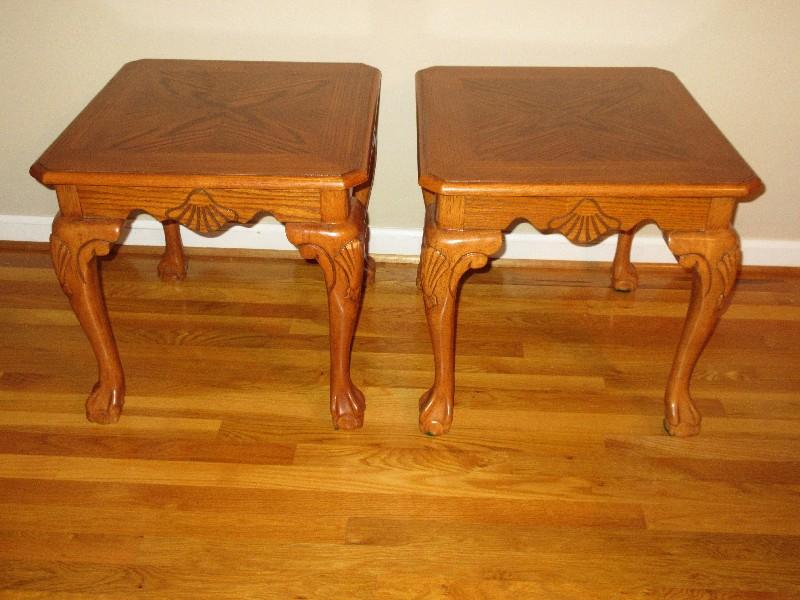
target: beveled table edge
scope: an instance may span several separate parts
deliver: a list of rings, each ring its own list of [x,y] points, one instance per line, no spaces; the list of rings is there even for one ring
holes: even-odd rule
[[[169,187],[190,187],[209,188],[213,187],[275,189],[319,189],[340,190],[349,189],[370,181],[370,173],[366,170],[358,169],[349,171],[337,177],[327,176],[269,176],[247,175],[209,175],[178,173],[132,173],[118,172],[114,173],[51,171],[38,160],[30,167],[29,174],[47,187],[58,185],[122,186]]]
[[[448,181],[434,175],[426,175],[420,174],[418,179],[419,187],[437,194],[452,195],[541,196],[545,197],[562,196],[631,197],[670,197],[674,198],[723,197],[734,198],[740,201],[752,200],[764,191],[764,183],[756,176],[740,183],[720,184],[626,184],[606,183],[532,184],[528,183],[492,182]]]

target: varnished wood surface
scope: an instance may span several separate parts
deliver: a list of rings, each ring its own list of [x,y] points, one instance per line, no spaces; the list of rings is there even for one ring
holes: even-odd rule
[[[159,249],[140,255],[123,247],[113,261],[102,260],[102,278],[129,385],[125,418],[112,428],[87,423],[82,413],[85,389],[95,376],[94,358],[53,274],[46,246],[10,245],[0,253],[0,598],[137,598],[482,599],[790,599],[800,597],[800,521],[796,516],[800,481],[800,274],[794,269],[743,269],[731,306],[700,361],[693,390],[704,415],[704,435],[694,439],[669,438],[660,428],[661,397],[690,294],[690,276],[677,266],[639,267],[639,287],[628,294],[609,289],[609,265],[534,263],[535,268],[496,267],[470,274],[461,294],[456,365],[458,424],[446,438],[428,438],[417,431],[417,399],[430,382],[430,347],[414,265],[378,263],[376,283],[367,290],[353,354],[353,378],[369,398],[368,424],[357,432],[332,431],[327,415],[328,326],[322,270],[301,260],[190,253],[190,278],[170,285],[158,279]]]
[[[761,182],[672,72],[650,68],[443,67],[433,67],[417,73],[417,99],[419,130],[419,177],[422,188],[442,194],[496,194],[544,196],[725,197],[749,197],[761,190]]]
[[[380,77],[378,70],[361,64],[173,60],[148,60],[127,63],[30,169],[32,174],[45,184],[118,185],[212,187],[277,187],[294,186],[347,188],[367,182],[371,174],[370,162]]]

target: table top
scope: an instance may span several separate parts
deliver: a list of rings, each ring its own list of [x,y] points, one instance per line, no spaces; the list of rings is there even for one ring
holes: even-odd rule
[[[380,80],[380,71],[363,64],[162,60],[147,60],[126,63],[31,168],[31,174],[44,184],[127,185],[348,188],[369,180]]]
[[[419,180],[423,188],[441,194],[497,194],[543,196],[727,197],[743,199],[757,194],[763,186],[758,178],[672,72],[651,68],[432,67],[417,73]]]

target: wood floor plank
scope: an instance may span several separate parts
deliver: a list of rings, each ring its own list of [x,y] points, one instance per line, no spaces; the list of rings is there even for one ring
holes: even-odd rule
[[[183,554],[184,564],[180,567],[155,567],[147,565],[118,566],[93,563],[72,563],[37,561],[0,561],[0,589],[11,588],[15,598],[47,597],[68,598],[174,598],[187,599],[209,597],[228,599],[255,598],[371,598],[375,588],[374,576],[363,572],[358,578],[348,576],[347,567],[288,574],[281,570],[223,569],[198,570],[196,561]]]
[[[12,410],[0,411],[0,429],[11,429],[19,431],[58,431],[66,429],[77,429],[81,434],[96,435],[121,435],[132,432],[165,431],[172,434],[176,432],[187,432],[214,435],[220,430],[221,422],[217,419],[143,417],[134,416],[121,422],[113,428],[87,423],[83,411],[79,408],[73,412],[61,414],[57,413]]]
[[[223,510],[211,511],[196,511],[187,506],[179,509],[168,507],[154,509],[137,506],[111,507],[89,503],[85,499],[81,506],[64,506],[59,504],[37,505],[25,505],[17,503],[0,504],[3,513],[3,525],[13,530],[17,539],[11,536],[6,540],[0,535],[0,542],[19,546],[19,540],[30,535],[31,539],[44,538],[51,533],[54,541],[63,536],[89,534],[96,537],[105,534],[111,521],[117,523],[114,527],[115,535],[126,536],[140,541],[146,536],[169,536],[178,539],[208,539],[215,541],[227,539],[242,543],[242,539],[250,538],[291,543],[324,542],[337,543],[343,539],[347,521],[346,517],[334,514],[310,515],[286,515],[263,510],[246,514],[237,514]],[[90,556],[83,556],[83,560],[92,561],[97,560]],[[134,562],[135,556],[130,556],[127,564]],[[27,558],[36,559],[38,555],[32,554]],[[82,559],[77,555],[75,561]]]
[[[414,554],[424,553],[433,538],[438,545],[455,544],[468,554],[479,555],[484,552],[501,554],[506,551],[600,557],[605,556],[619,560],[649,554],[700,560],[710,556],[720,560],[765,561],[790,564],[800,552],[800,537],[758,534],[700,533],[608,528],[589,530],[582,528],[473,523],[440,518],[415,520],[353,517],[347,522],[346,543],[367,546],[403,547]]]
[[[676,587],[704,586],[757,591],[788,592],[800,583],[800,576],[793,563],[703,557],[701,574],[692,568],[679,569],[685,556],[657,555],[639,555],[636,559],[637,569],[631,569],[624,557],[547,551],[530,553],[524,548],[476,549],[473,553],[459,544],[431,542],[421,546],[365,546],[356,544],[340,545],[320,543],[292,544],[273,543],[263,544],[257,541],[244,540],[241,544],[223,541],[191,540],[181,543],[175,539],[146,537],[142,540],[141,563],[155,568],[169,566],[178,570],[185,568],[186,554],[192,556],[194,568],[199,572],[230,571],[237,569],[254,572],[274,570],[284,572],[288,578],[308,568],[306,561],[346,568],[367,578],[390,565],[393,572],[421,577],[436,576],[448,564],[447,573],[454,578],[474,576],[478,569],[488,579],[501,579],[563,582],[571,581],[587,586],[602,576],[628,587],[639,585],[652,578],[661,579]],[[779,575],[777,579],[769,579],[770,574]]]
[[[394,518],[401,514],[413,519],[423,519],[430,515],[431,497],[419,494],[332,492],[321,494],[315,491],[276,489],[253,489],[244,494],[240,488],[217,486],[213,487],[24,479],[5,479],[0,491],[0,502],[10,505],[42,507],[35,509],[43,514],[64,509],[69,514],[80,515],[73,510],[85,507],[85,498],[92,498],[108,510],[133,511],[141,509],[147,514],[171,510],[217,515],[221,522],[238,519],[243,515],[253,515],[253,520],[263,518],[268,524],[280,518],[292,523],[308,515],[323,516]],[[644,517],[640,504],[594,501],[488,499],[453,496],[437,496],[435,502],[438,517],[450,521],[464,520],[473,523],[500,523],[543,526],[567,526],[591,528],[644,528]],[[36,519],[19,512],[32,527],[40,527]],[[64,527],[63,521],[55,518],[56,527]],[[199,528],[194,534],[201,537],[207,534]],[[98,521],[96,527],[107,526],[104,522]],[[92,516],[88,514],[82,518],[86,522]],[[195,523],[206,521],[200,516]]]
[[[103,531],[80,530],[56,531],[52,529],[41,531],[27,529],[18,531],[0,530],[0,561],[7,560],[23,561],[27,560],[38,561],[42,560],[72,563],[89,561],[122,565],[134,563],[139,554],[141,542],[141,535],[137,532],[131,535],[118,533],[108,534]],[[12,520],[4,518],[5,523],[11,524]]]
[[[450,579],[443,577],[432,578],[425,583],[412,576],[387,576],[379,580],[375,598],[379,600],[503,600],[509,598],[545,598],[549,600],[573,600],[577,598],[612,598],[616,600],[785,600],[791,597],[779,592],[747,591],[726,588],[705,589],[696,587],[674,588],[667,584],[651,586],[645,582],[627,588],[615,589],[607,594],[598,591],[599,584],[579,584],[561,581],[526,581],[503,579],[486,579],[470,578]],[[597,580],[604,581],[601,574]]]
[[[82,457],[94,457],[144,459],[177,460],[254,464],[292,464],[294,460],[295,446],[291,444],[235,444],[205,439],[181,439],[174,436],[170,439],[141,439],[108,435],[81,436],[58,433],[46,434],[26,432],[4,431],[0,438],[0,454],[35,455]]]

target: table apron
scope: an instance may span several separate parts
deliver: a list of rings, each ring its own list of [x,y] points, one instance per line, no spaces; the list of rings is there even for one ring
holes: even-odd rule
[[[437,221],[441,227],[472,229],[496,229],[505,230],[520,220],[527,221],[542,232],[560,232],[576,243],[590,243],[619,231],[629,231],[642,223],[653,222],[663,230],[699,230],[725,228],[732,218],[735,201],[725,198],[625,198],[603,197],[486,197],[470,196],[437,196]]]
[[[100,186],[66,186],[73,193],[59,193],[63,213],[74,212],[76,201],[81,214],[74,216],[126,218],[132,211],[141,210],[161,221],[174,220],[195,231],[206,232],[216,231],[228,222],[245,223],[262,213],[269,213],[281,222],[291,222],[320,221],[320,191],[303,189],[224,189]],[[68,206],[61,200],[62,196],[71,199]]]

